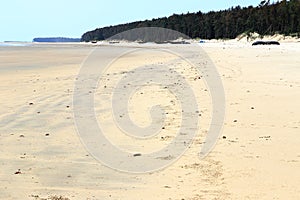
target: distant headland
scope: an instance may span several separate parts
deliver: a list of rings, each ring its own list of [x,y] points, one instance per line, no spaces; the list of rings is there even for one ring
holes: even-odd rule
[[[33,42],[39,42],[54,43],[59,43],[74,42],[79,42],[82,40],[79,38],[74,38],[58,37],[43,37],[45,38],[40,37],[39,38],[35,38],[34,37]]]

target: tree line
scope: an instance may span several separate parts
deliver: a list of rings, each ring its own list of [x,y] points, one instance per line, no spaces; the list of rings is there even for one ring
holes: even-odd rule
[[[104,40],[124,31],[136,28],[145,27],[160,27],[174,30],[182,33],[192,38],[213,39],[233,39],[243,33],[257,32],[261,35],[272,35],[276,33],[287,35],[293,35],[300,36],[300,0],[283,0],[272,3],[269,1],[262,1],[257,7],[251,6],[241,8],[240,6],[232,7],[228,9],[219,11],[212,11],[207,13],[203,13],[200,11],[196,13],[178,14],[173,14],[172,16],[143,21],[139,21],[120,25],[106,27],[87,32],[82,35],[81,40],[82,41]]]

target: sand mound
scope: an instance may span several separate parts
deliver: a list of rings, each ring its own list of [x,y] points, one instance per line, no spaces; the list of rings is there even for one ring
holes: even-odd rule
[[[281,34],[267,35],[263,36],[255,32],[253,33],[244,33],[239,35],[235,40],[239,42],[244,42],[244,43],[248,42],[252,42],[261,40],[266,41],[273,41],[290,42],[300,42],[300,38],[295,36],[286,36]]]

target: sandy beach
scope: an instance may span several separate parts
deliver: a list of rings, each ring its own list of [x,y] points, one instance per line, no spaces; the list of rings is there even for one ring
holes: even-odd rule
[[[141,126],[151,123],[148,106],[160,104],[165,107],[168,114],[161,132],[148,140],[135,140],[131,137],[122,135],[120,129],[115,125],[111,112],[110,98],[115,85],[120,78],[137,66],[154,64],[159,65],[169,64],[190,83],[200,107],[199,112],[199,129],[190,147],[177,161],[165,169],[150,173],[140,174],[133,174],[117,171],[104,165],[92,156],[81,142],[74,119],[73,96],[76,79],[84,62],[96,45],[90,44],[34,44],[26,46],[0,46],[0,86],[1,90],[0,135],[0,199],[27,199],[31,200],[60,199],[70,200],[125,199],[197,200],[205,199],[296,199],[300,198],[300,82],[300,42],[282,42],[280,46],[253,46],[249,43],[228,41],[226,42],[208,42],[200,45],[217,68],[224,87],[226,102],[226,113],[223,129],[215,147],[209,155],[203,159],[199,159],[198,154],[205,139],[211,116],[211,105],[209,89],[193,70],[174,55],[159,49],[168,49],[168,45],[142,44],[127,45],[119,44],[98,45],[98,48],[108,57],[119,49],[138,50],[120,58],[113,63],[99,82],[98,88],[91,92],[95,94],[95,111],[107,138],[120,148],[135,152],[147,153],[162,148],[174,139],[174,134],[180,127],[181,105],[174,102],[174,95],[165,88],[154,86],[147,86],[136,92],[129,103],[131,119]],[[174,48],[191,48],[189,44],[183,45],[170,45]],[[169,76],[170,81],[176,81],[173,76]],[[145,71],[145,79],[149,72]]]

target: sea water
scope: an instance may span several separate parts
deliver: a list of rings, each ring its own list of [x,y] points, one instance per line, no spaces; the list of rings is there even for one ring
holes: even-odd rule
[[[16,42],[0,42],[0,47],[16,47],[20,46],[20,47],[25,46],[29,46],[32,44],[28,43],[26,43],[22,42],[24,43]]]

